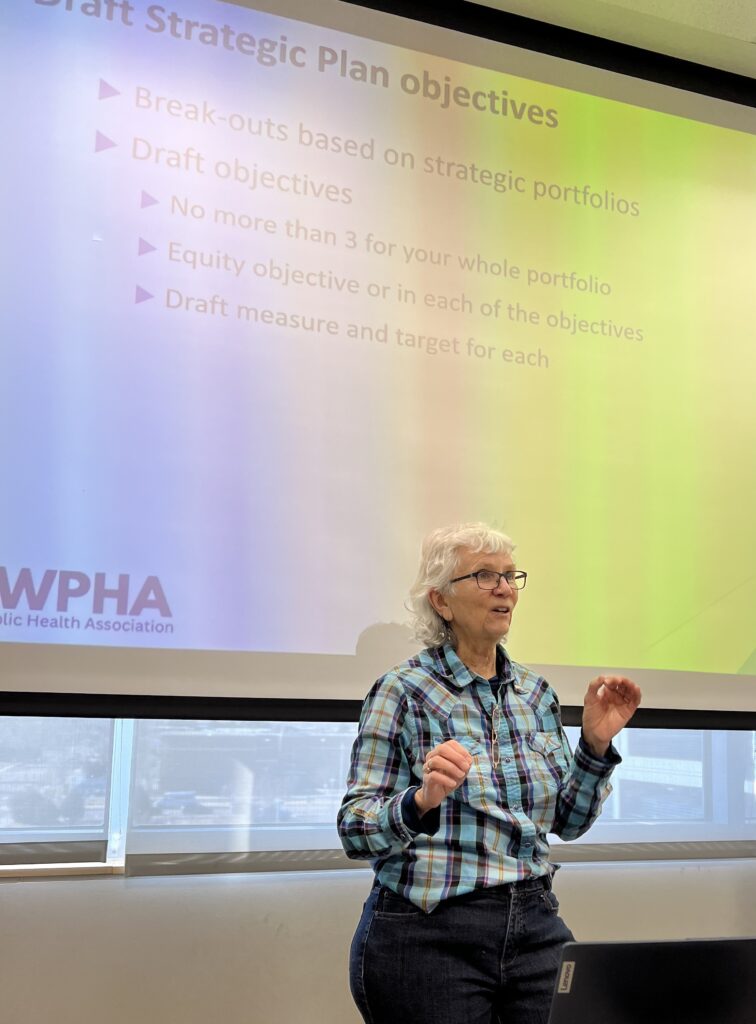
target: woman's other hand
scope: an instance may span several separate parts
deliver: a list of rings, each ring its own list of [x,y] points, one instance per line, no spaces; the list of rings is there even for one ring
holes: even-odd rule
[[[641,698],[640,688],[630,680],[624,677],[612,676],[600,676],[590,682],[585,696],[582,723],[583,738],[590,751],[598,757],[604,757],[611,741],[629,721],[640,704]]]

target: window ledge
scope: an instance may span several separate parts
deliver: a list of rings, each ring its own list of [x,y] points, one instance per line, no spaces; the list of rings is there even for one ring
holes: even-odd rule
[[[80,863],[48,863],[35,865],[25,864],[0,866],[0,881],[30,878],[112,876],[125,874],[125,866],[121,863],[108,864],[100,862],[82,862]]]

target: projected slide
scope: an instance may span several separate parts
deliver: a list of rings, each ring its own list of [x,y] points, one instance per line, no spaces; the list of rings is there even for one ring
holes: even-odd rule
[[[2,72],[6,109],[2,377],[2,507],[0,513],[0,635],[3,641],[351,655],[366,628],[401,621],[423,534],[453,521],[487,520],[515,537],[518,563],[531,574],[513,626],[512,654],[527,663],[756,672],[756,416],[755,407],[756,140],[755,136],[372,40],[211,0],[158,4],[135,0],[15,0],[4,13]]]

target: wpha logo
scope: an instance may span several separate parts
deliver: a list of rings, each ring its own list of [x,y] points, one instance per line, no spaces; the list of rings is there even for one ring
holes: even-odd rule
[[[160,620],[173,618],[162,584],[157,576],[135,579],[129,574],[110,575],[98,571],[91,576],[81,571],[48,569],[35,578],[30,568],[22,568],[13,580],[6,567],[0,565],[0,625],[49,629],[114,631],[119,632],[173,632],[173,623]],[[146,610],[156,613],[144,619],[139,618]]]

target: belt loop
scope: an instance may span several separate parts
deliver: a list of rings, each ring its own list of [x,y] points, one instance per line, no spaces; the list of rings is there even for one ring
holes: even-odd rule
[[[543,876],[543,881],[545,889],[552,890],[553,885],[553,881],[551,872],[549,872]]]

